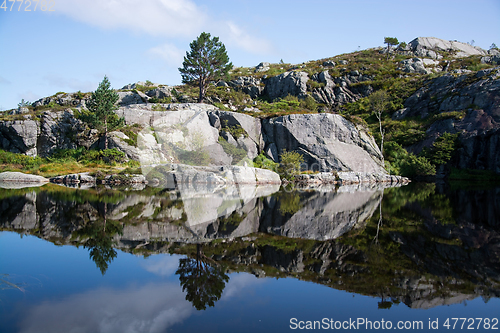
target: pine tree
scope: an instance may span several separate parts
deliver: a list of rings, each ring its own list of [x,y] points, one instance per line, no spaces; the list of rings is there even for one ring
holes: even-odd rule
[[[395,46],[399,44],[399,42],[397,38],[393,37],[385,37],[384,39],[384,43],[387,44],[387,58],[388,60],[390,48],[391,46]]]
[[[83,113],[80,117],[80,119],[86,122],[90,127],[98,130],[103,135],[105,142],[105,149],[108,149],[108,140],[107,138],[109,131],[120,128],[124,125],[124,118],[121,118],[113,111],[117,109],[115,104],[119,98],[118,94],[110,88],[110,83],[106,75],[103,80],[99,85],[96,91],[92,93],[91,98],[85,103],[88,111]]]
[[[179,68],[182,78],[182,82],[188,84],[196,83],[199,87],[199,97],[198,102],[201,103],[205,97],[209,83],[227,75],[232,68],[232,64],[229,60],[224,44],[220,43],[218,37],[211,38],[211,34],[203,32],[199,37],[190,44],[191,51],[186,53],[183,63],[183,67]]]

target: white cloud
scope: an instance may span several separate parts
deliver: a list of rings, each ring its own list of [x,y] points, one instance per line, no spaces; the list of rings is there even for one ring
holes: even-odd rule
[[[112,29],[120,29],[124,28],[132,31],[169,37],[188,36],[198,32],[203,24],[207,19],[207,15],[202,11],[191,0],[150,0],[146,1],[136,0],[66,0],[58,2],[57,7],[58,13],[63,13],[75,19],[95,26]]]
[[[227,38],[228,44],[232,44],[248,52],[255,54],[269,54],[273,52],[273,48],[271,44],[267,40],[260,38],[255,37],[246,32],[233,22],[229,21],[224,23],[225,28],[222,33],[223,37]]]
[[[179,261],[179,256],[172,257],[174,256],[160,255],[162,256],[155,256],[147,258],[144,262],[143,266],[147,271],[160,276],[166,277],[174,275],[178,267]]]
[[[83,332],[125,332],[129,333],[140,332],[165,332],[171,326],[184,320],[195,312],[191,304],[186,299],[178,284],[166,283],[164,284],[152,284],[120,290],[108,288],[102,288],[80,294],[76,294],[62,300],[46,301],[27,309],[25,316],[22,320],[20,332]]]
[[[134,0],[67,0],[58,3],[57,13],[61,13],[81,22],[107,29],[124,29],[134,32],[172,38],[191,38],[198,35],[203,31],[214,32],[213,35],[219,36],[224,44],[233,46],[254,54],[269,54],[273,48],[267,40],[253,36],[231,21],[218,21],[208,15],[205,10],[189,0],[150,0],[146,1]],[[183,53],[172,44],[167,43],[151,49],[147,52],[162,57],[170,65],[181,66]]]
[[[157,57],[164,60],[169,66],[176,67],[181,67],[183,60],[183,52],[174,45],[169,43],[166,43],[150,49],[146,53],[154,57]]]
[[[230,280],[225,289],[221,298],[221,300],[227,300],[233,297],[238,296],[242,296],[244,290],[259,284],[265,283],[266,279],[260,279],[251,274],[245,273],[241,273],[239,274],[232,274]]]

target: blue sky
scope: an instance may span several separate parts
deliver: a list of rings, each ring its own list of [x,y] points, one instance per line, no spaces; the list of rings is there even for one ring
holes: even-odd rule
[[[41,0],[35,12],[35,0],[31,0],[31,12],[26,11],[27,0],[16,2],[10,11],[12,3],[6,0],[6,10],[0,8],[0,110],[14,108],[23,99],[32,101],[59,92],[93,91],[106,74],[114,88],[120,88],[126,84],[144,80],[171,85],[180,84],[181,78],[178,70],[191,41],[204,31],[220,38],[227,48],[229,57],[235,66],[254,66],[263,61],[297,63],[329,57],[371,47],[383,46],[384,36],[390,36],[408,42],[417,37],[434,37],[465,42],[475,41],[475,45],[488,49],[493,42],[500,46],[500,0],[422,0],[418,1],[318,0],[300,1],[220,0],[50,0],[45,2],[45,9],[52,8],[52,12],[41,10]]]

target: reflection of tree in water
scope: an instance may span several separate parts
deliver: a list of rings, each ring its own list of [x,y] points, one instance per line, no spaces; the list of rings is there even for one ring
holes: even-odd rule
[[[217,263],[203,254],[201,244],[197,244],[196,259],[188,258],[179,259],[179,267],[175,274],[179,274],[179,279],[184,292],[186,290],[186,300],[190,301],[197,310],[205,310],[207,306],[213,307],[215,302],[219,300],[225,287],[226,282],[230,279],[224,272],[224,270],[217,266]],[[211,265],[207,261],[212,261]]]
[[[280,213],[284,216],[284,215],[288,214],[292,215],[299,211],[301,207],[300,202],[300,196],[298,191],[294,190],[290,191],[284,190],[277,193],[276,195],[278,199],[279,203],[279,209]]]
[[[106,204],[105,202],[102,216],[96,220],[86,224],[85,227],[77,232],[78,236],[83,237],[88,237],[83,247],[89,249],[89,255],[104,276],[106,272],[109,264],[117,255],[117,251],[113,248],[113,236],[116,234],[121,234],[123,229],[119,221],[107,221],[107,216],[106,218],[107,210]]]

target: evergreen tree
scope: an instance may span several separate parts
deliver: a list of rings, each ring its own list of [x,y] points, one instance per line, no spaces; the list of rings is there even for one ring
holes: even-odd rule
[[[225,46],[220,42],[218,37],[211,38],[211,34],[203,32],[199,37],[190,44],[191,51],[186,53],[183,63],[183,67],[179,68],[182,78],[182,82],[188,84],[198,84],[199,88],[199,97],[198,102],[201,103],[205,96],[210,81],[218,80],[222,77],[226,76],[231,69],[232,65],[227,54]]]
[[[388,60],[390,48],[391,46],[395,46],[399,44],[399,42],[397,38],[393,37],[385,37],[384,40],[384,44],[387,44],[387,58]]]
[[[91,98],[85,103],[88,111],[83,113],[80,117],[80,119],[87,123],[90,127],[98,130],[104,136],[105,144],[105,149],[108,149],[108,142],[107,137],[109,132],[124,126],[124,118],[121,118],[113,111],[117,109],[115,104],[119,98],[118,94],[110,88],[110,83],[106,75],[103,80],[99,85],[96,91],[92,93]]]

